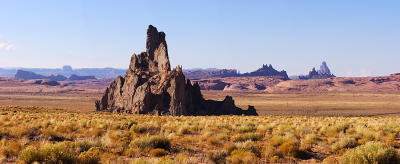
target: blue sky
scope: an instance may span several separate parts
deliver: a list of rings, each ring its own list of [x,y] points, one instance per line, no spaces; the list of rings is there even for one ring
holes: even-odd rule
[[[131,55],[145,50],[146,28],[150,23],[166,33],[171,65],[181,65],[185,68],[235,68],[243,72],[255,70],[263,64],[271,64],[276,68],[286,70],[289,75],[305,74],[313,67],[318,67],[324,60],[337,76],[360,76],[383,75],[400,72],[400,1],[382,0],[378,1],[358,0],[290,0],[235,1],[231,0],[211,1],[207,0],[197,1],[156,1],[146,0],[142,1],[60,0],[37,1],[3,0],[0,4],[0,67],[44,67],[57,68],[63,65],[71,65],[76,68],[87,67],[106,67],[127,68]]]

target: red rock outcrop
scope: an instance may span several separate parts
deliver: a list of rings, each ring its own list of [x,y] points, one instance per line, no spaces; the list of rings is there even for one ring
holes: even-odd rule
[[[175,116],[184,115],[257,115],[256,110],[250,105],[248,110],[243,110],[235,106],[234,101],[231,97],[227,96],[223,101],[205,100],[201,94],[199,85],[197,83],[193,84],[185,78],[180,65],[171,71],[166,41],[164,32],[158,32],[156,28],[150,25],[147,31],[146,51],[136,55],[135,53],[131,58],[131,62],[129,68],[126,73],[125,77],[119,76],[106,90],[101,100],[96,102],[96,108],[100,111],[143,114],[150,114],[171,115]]]

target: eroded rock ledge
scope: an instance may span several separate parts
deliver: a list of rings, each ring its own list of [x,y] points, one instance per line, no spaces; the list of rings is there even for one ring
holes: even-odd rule
[[[96,101],[96,109],[99,111],[104,111],[125,113],[146,114],[171,115],[175,116],[184,115],[258,115],[253,106],[249,106],[249,110],[243,110],[235,106],[234,100],[228,95],[223,101],[205,100],[202,95],[198,83],[193,84],[185,78],[180,65],[171,71],[166,41],[164,32],[160,32],[154,27],[150,25],[147,30],[146,52],[132,55],[130,65],[124,78],[120,76],[109,85],[100,101]]]

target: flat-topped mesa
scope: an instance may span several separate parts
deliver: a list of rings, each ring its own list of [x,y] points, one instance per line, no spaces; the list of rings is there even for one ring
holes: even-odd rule
[[[199,85],[196,82],[193,86],[190,80],[186,80],[180,65],[171,71],[167,48],[167,44],[165,40],[165,33],[158,32],[156,28],[150,25],[147,31],[146,52],[143,52],[138,55],[132,55],[130,65],[124,77],[119,76],[106,90],[101,100],[96,101],[96,110],[102,111],[143,114],[151,114],[172,115],[176,116],[183,115],[258,115],[254,107],[250,106],[248,110],[243,110],[235,106],[234,101],[231,97],[227,96],[224,101],[205,100],[201,94]]]

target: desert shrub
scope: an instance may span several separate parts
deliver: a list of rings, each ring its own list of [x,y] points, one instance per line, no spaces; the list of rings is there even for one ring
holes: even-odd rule
[[[221,133],[217,134],[216,138],[220,140],[223,140],[228,141],[229,139],[229,138],[228,134],[224,133]]]
[[[88,134],[94,137],[99,137],[103,135],[104,134],[104,130],[101,128],[92,128],[92,129],[88,131]]]
[[[347,137],[345,138],[344,138],[340,140],[331,146],[331,151],[334,152],[338,152],[340,150],[344,149],[353,148],[357,146],[358,144],[358,143],[355,138],[351,138]]]
[[[4,147],[3,145],[0,149],[0,155],[2,155],[7,158],[13,158],[18,157],[18,156],[20,152],[23,148],[23,146],[18,142],[17,142],[10,140],[2,140]]]
[[[240,163],[248,164],[252,164],[257,162],[257,157],[251,152],[246,151],[241,149],[237,149],[232,152],[229,158],[231,163],[236,164],[242,164]]]
[[[305,143],[309,144],[313,144],[319,141],[320,141],[320,139],[316,134],[312,133],[313,134],[308,134],[306,135],[304,140],[305,142]]]
[[[91,148],[87,151],[86,152],[82,152],[78,157],[78,159],[79,163],[84,164],[97,164],[100,160],[100,156],[101,152],[100,148],[94,147],[92,148]]]
[[[169,154],[168,153],[166,150],[159,148],[155,148],[157,149],[152,149],[150,152],[150,156],[153,157],[161,157]]]
[[[225,163],[226,159],[226,155],[227,156],[225,152],[217,151],[210,151],[206,152],[206,158],[212,162],[217,164],[221,164]]]
[[[286,139],[282,136],[273,136],[272,139],[271,137],[269,141],[270,145],[271,145],[276,147],[280,145],[285,142]]]
[[[330,156],[326,158],[322,161],[322,164],[338,164],[341,162],[339,160],[332,156]]]
[[[130,129],[136,133],[141,134],[146,133],[148,129],[147,127],[140,125],[132,125]]]
[[[225,144],[224,147],[225,152],[229,155],[231,154],[231,152],[235,150],[236,149],[237,149],[236,145],[235,144],[227,143],[229,144]]]
[[[94,144],[87,141],[81,141],[79,142],[75,142],[73,146],[75,147],[77,152],[83,152],[87,151],[91,148],[95,146]]]
[[[7,137],[11,134],[10,133],[7,129],[3,128],[1,129],[0,130],[0,139],[2,139]]]
[[[149,138],[145,137],[141,138],[138,138],[132,141],[130,145],[130,146],[133,145],[141,149],[150,148],[151,146]]]
[[[32,146],[29,146],[27,147],[23,150],[21,152],[18,158],[19,160],[24,162],[27,163],[39,162],[42,161],[42,157],[40,153],[36,148]]]
[[[269,158],[269,162],[272,163],[278,163],[280,159],[280,157],[278,156],[271,156],[273,157]]]
[[[206,141],[207,144],[210,145],[218,146],[221,145],[221,142],[217,139],[214,137],[208,137]]]
[[[252,152],[254,154],[259,157],[261,154],[261,150],[260,146],[257,146],[255,142],[248,140],[245,142],[241,142],[235,143],[235,147],[236,145],[237,149],[240,149],[246,151]]]
[[[127,149],[123,152],[124,157],[125,156],[130,157],[136,157],[140,155],[140,151],[134,148],[129,148]]]
[[[145,137],[137,139],[133,141],[133,144],[142,149],[148,148],[150,149],[161,148],[167,150],[169,150],[171,146],[170,140],[168,138],[161,136],[153,136],[151,137]]]
[[[266,145],[268,146],[264,147],[263,151],[263,155],[265,159],[270,159],[277,155],[276,150],[276,148],[270,145]]]
[[[364,145],[362,145],[356,148],[348,150],[345,153],[342,157],[342,161],[343,163],[352,164],[364,163],[373,164],[389,164],[394,163],[392,164],[398,163],[400,162],[400,158],[397,151],[395,149],[384,144],[379,142],[369,142]]]
[[[44,161],[47,163],[72,163],[76,162],[77,158],[76,153],[71,150],[67,148],[66,144],[62,142],[62,143],[51,144],[47,144],[43,146],[40,150],[42,156]]]
[[[285,142],[278,147],[278,151],[284,155],[284,156],[293,157],[299,157],[301,152],[300,152],[299,148],[299,144],[297,142],[293,141],[287,141]]]
[[[153,148],[161,148],[167,150],[169,150],[171,146],[171,143],[169,139],[163,136],[154,136],[150,138],[150,142]]]
[[[329,127],[326,131],[326,135],[329,136],[335,136],[339,133],[346,133],[346,131],[350,126],[347,124],[340,124],[333,126]]]
[[[175,162],[171,159],[166,156],[164,156],[162,157],[157,159],[155,163],[156,164],[175,164]]]
[[[185,153],[180,153],[176,155],[174,159],[176,163],[181,164],[186,164],[190,163],[189,155]]]
[[[136,160],[131,163],[134,164],[151,164],[151,162],[145,159],[141,158],[137,158]]]
[[[246,124],[236,128],[236,131],[241,133],[254,132],[257,130],[257,126],[256,128],[255,124],[249,123],[247,124]]]
[[[190,128],[187,126],[182,126],[184,127],[180,127],[178,131],[178,134],[183,135],[187,134],[191,134],[192,133]]]
[[[231,141],[236,142],[241,142],[249,140],[253,141],[257,141],[261,139],[262,139],[262,135],[258,135],[253,133],[245,133],[243,134],[237,134],[233,136],[232,135]]]
[[[102,152],[104,153],[101,153],[100,157],[100,161],[103,163],[119,163],[117,162],[118,160],[119,158],[120,160],[119,156],[118,156],[115,154],[107,152]]]

